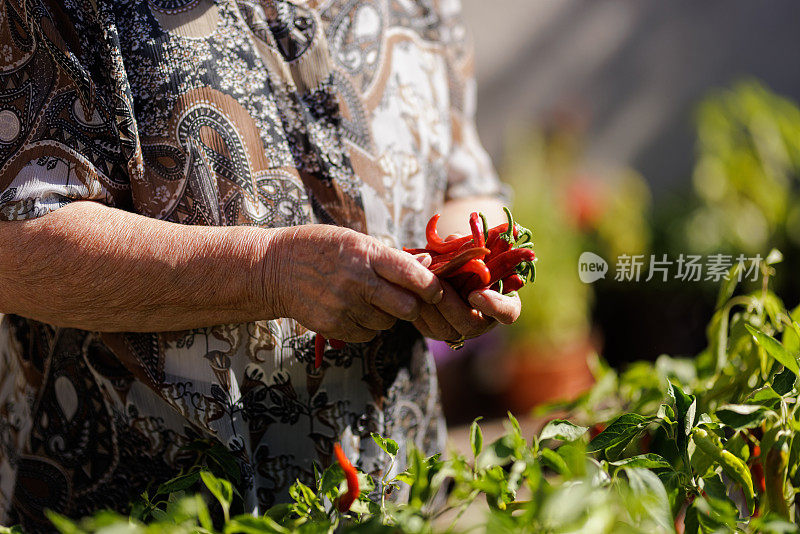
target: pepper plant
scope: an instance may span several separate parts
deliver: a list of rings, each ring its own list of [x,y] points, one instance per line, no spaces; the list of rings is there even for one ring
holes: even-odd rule
[[[526,437],[516,419],[509,414],[506,434],[486,445],[477,420],[470,429],[471,453],[428,457],[411,448],[407,453],[404,472],[376,480],[363,473],[355,473],[344,458],[318,474],[311,487],[297,481],[290,490],[291,502],[271,508],[259,516],[236,513],[236,485],[224,479],[230,467],[216,450],[208,459],[134,503],[129,517],[110,511],[76,521],[50,513],[55,528],[63,533],[106,532],[178,533],[187,532],[254,533],[401,532],[416,533],[465,531],[553,533],[567,532],[684,533],[738,532],[781,533],[800,531],[800,451],[797,377],[800,373],[800,309],[787,310],[768,285],[781,254],[773,252],[762,267],[763,284],[756,292],[736,293],[737,270],[721,288],[717,308],[708,326],[708,347],[694,359],[663,356],[653,363],[638,363],[619,373],[596,361],[597,386],[577,400],[556,406],[562,418],[549,420],[536,435]],[[386,455],[387,473],[392,473],[400,448],[396,442],[372,435]],[[477,524],[474,519],[476,509],[483,511]]]

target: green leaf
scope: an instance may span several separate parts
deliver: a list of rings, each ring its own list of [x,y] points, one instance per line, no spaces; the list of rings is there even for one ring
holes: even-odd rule
[[[155,495],[164,495],[187,490],[199,480],[200,476],[200,470],[195,470],[188,473],[180,475],[160,485],[157,489]]]
[[[675,412],[677,421],[684,436],[688,436],[696,423],[696,413],[697,401],[695,396],[687,394],[678,386],[670,383],[670,396],[674,399],[675,405]]]
[[[771,386],[765,386],[752,392],[746,400],[747,404],[755,404],[764,406],[768,408],[775,409],[781,402],[781,397]]]
[[[233,453],[222,445],[217,443],[205,452],[220,468],[222,473],[225,477],[238,483],[241,483],[241,469],[236,458]]]
[[[64,516],[50,510],[45,510],[45,514],[49,520],[61,534],[83,534],[84,530],[80,528],[77,524],[70,519]]]
[[[616,467],[653,469],[672,469],[672,465],[661,456],[653,453],[647,453],[611,462],[609,464]]]
[[[483,444],[483,436],[478,421],[483,417],[479,417],[472,421],[470,428],[470,434],[469,438],[471,447],[473,453],[473,457],[477,458],[482,450]]]
[[[201,471],[200,476],[203,482],[211,493],[219,502],[222,507],[226,520],[227,520],[233,497],[233,491],[231,483],[226,480],[217,478],[211,473],[207,471]]]
[[[485,469],[494,466],[507,464],[514,454],[513,439],[511,435],[505,435],[492,442],[484,449],[476,460],[476,465],[477,469]]]
[[[765,263],[768,265],[773,265],[779,263],[783,261],[783,256],[781,252],[777,249],[772,249],[766,258]]]
[[[522,436],[522,430],[518,420],[509,410],[507,414],[508,419],[515,434]]]
[[[341,483],[345,480],[345,475],[338,463],[334,463],[324,471],[321,479],[319,493],[320,497],[326,496],[331,499],[338,496]]]
[[[262,534],[267,533],[284,534],[290,534],[290,530],[282,526],[269,517],[266,516],[256,517],[244,514],[232,518],[225,526],[224,533],[227,534]]]
[[[771,356],[785,367],[790,370],[796,375],[800,375],[800,368],[796,356],[792,355],[785,349],[781,343],[771,336],[760,331],[749,325],[745,325],[746,329],[750,332],[753,337],[755,342],[764,349]]]
[[[588,452],[596,452],[607,449],[626,442],[629,442],[645,429],[653,419],[652,417],[647,418],[638,414],[628,413],[620,416],[610,423],[606,429],[589,442],[587,449]]]
[[[768,417],[775,413],[762,406],[751,404],[728,404],[722,406],[717,409],[716,414],[720,421],[724,424],[737,430],[756,427]]]
[[[540,433],[539,439],[542,441],[549,439],[556,439],[569,442],[579,440],[587,431],[589,427],[578,426],[566,420],[560,419],[554,419],[547,423]]]
[[[378,446],[392,458],[396,457],[399,451],[399,447],[396,441],[388,438],[385,438],[376,433],[371,433],[372,438]]]
[[[631,490],[636,497],[635,504],[627,504],[630,510],[649,517],[666,532],[671,532],[673,528],[672,516],[668,496],[664,485],[656,474],[646,469],[639,469],[627,467],[624,471],[628,479]]]
[[[772,387],[778,395],[782,396],[786,395],[792,391],[796,382],[797,376],[789,368],[785,368],[782,372],[777,374],[773,379],[772,383]]]

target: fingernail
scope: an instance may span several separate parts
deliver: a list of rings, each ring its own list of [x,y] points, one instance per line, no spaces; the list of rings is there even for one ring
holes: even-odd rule
[[[440,290],[440,291],[436,293],[431,301],[431,304],[436,304],[440,303],[443,299],[443,290]]]
[[[415,256],[415,258],[420,264],[426,267],[430,266],[432,262],[432,258],[430,254],[426,253],[422,253]]]
[[[481,303],[484,298],[482,294],[477,292],[474,292],[469,295],[468,300],[470,304],[474,307],[478,307]]]

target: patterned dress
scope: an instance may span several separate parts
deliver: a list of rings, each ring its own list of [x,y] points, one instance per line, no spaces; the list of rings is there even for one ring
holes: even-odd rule
[[[0,221],[40,217],[72,201],[89,200],[180,224],[276,227],[316,222],[345,226],[370,234],[393,247],[420,245],[426,219],[447,199],[502,191],[476,135],[471,57],[455,0],[0,0]],[[44,508],[79,517],[104,506],[121,510],[150,485],[169,479],[189,460],[186,445],[201,437],[224,445],[240,459],[242,491],[251,510],[260,510],[282,500],[294,479],[313,480],[313,465],[326,466],[338,440],[365,471],[380,474],[385,460],[369,436],[374,431],[431,452],[442,450],[444,433],[433,364],[422,337],[406,322],[370,342],[328,351],[321,370],[313,367],[313,334],[289,319],[159,333],[99,333],[56,327],[16,316],[6,316],[0,324],[0,524],[21,523],[33,531],[45,529]],[[44,299],[48,288],[35,288]]]

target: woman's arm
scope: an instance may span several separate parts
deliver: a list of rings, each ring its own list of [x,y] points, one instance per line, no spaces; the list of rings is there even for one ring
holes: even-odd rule
[[[443,205],[438,226],[440,235],[445,236],[458,233],[466,235],[470,233],[468,221],[471,212],[479,212],[484,214],[490,227],[507,222],[502,208],[504,204],[494,196],[475,196],[450,200]]]
[[[156,220],[87,201],[76,201],[36,220],[0,222],[0,312],[16,314],[59,326],[98,331],[165,331],[291,316],[310,329],[347,341],[364,341],[399,318],[413,320],[418,316],[421,298],[430,303],[441,299],[441,288],[435,277],[410,256],[384,246],[368,236],[337,227],[316,225],[277,229],[187,226]]]

